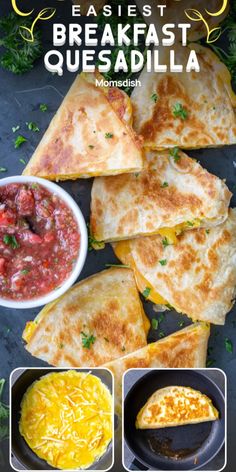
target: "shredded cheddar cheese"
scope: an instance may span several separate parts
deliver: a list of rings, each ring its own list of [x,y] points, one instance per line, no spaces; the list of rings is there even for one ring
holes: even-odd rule
[[[32,384],[25,393],[21,405],[21,416],[19,426],[20,432],[31,449],[42,459],[55,468],[63,470],[87,469],[105,453],[112,438],[112,400],[111,393],[99,378],[89,373],[68,371],[50,373]]]

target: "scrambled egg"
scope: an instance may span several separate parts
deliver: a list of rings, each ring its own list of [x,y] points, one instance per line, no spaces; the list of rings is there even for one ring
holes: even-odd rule
[[[31,449],[39,457],[55,468],[64,470],[69,469],[84,469],[88,468],[105,453],[112,438],[113,430],[113,413],[111,393],[98,377],[87,373],[72,371],[67,371],[48,374],[32,384],[25,393],[21,405],[21,416],[19,426],[20,432]]]

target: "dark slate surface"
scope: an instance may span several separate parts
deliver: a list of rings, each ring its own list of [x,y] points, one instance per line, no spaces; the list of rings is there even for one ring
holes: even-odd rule
[[[23,171],[24,165],[18,160],[23,158],[27,162],[49,123],[75,76],[70,73],[65,73],[63,77],[54,76],[45,70],[42,60],[39,60],[32,71],[22,76],[16,76],[0,69],[0,165],[7,168],[8,172],[0,175],[0,177],[19,174]],[[35,359],[26,352],[21,337],[26,321],[34,318],[40,309],[26,310],[12,310],[1,307],[0,312],[0,377],[8,378],[11,371],[17,367],[44,366],[43,362]],[[226,372],[228,379],[228,409],[229,413],[228,430],[228,462],[227,471],[231,471],[236,460],[236,453],[234,445],[236,433],[236,391],[235,386],[236,366],[235,347],[233,354],[226,352],[224,343],[226,336],[235,343],[236,337],[236,308],[228,315],[225,327],[213,327],[209,345],[210,349],[210,358],[214,360],[214,366],[221,368]],[[236,146],[196,151],[188,153],[198,159],[203,166],[226,181],[232,192],[236,189]],[[89,215],[91,180],[79,180],[75,182],[67,181],[61,185],[70,193],[80,206],[87,222]],[[105,263],[116,263],[117,261],[109,245],[104,251],[90,252],[80,278],[80,280],[105,268]],[[161,324],[161,328],[165,334],[169,334],[179,329],[182,321],[187,325],[190,321],[185,317],[171,311]],[[51,0],[50,5],[57,5],[57,19],[66,22],[71,18],[70,1],[61,2]],[[19,149],[15,151],[13,141],[15,136],[12,132],[12,126],[21,125],[20,133],[30,139]],[[48,22],[41,22],[43,33],[45,51],[52,48],[50,43],[52,36],[51,27]],[[40,133],[28,132],[24,123],[28,121],[34,121],[40,126]],[[157,315],[152,309],[152,304],[144,302],[146,312],[152,317]],[[2,14],[8,13],[10,6],[10,0],[1,5]],[[39,103],[47,103],[49,108],[45,114],[39,111]],[[158,332],[151,331],[149,337],[152,341],[158,339]],[[40,1],[40,9],[48,5],[48,1]],[[4,465],[3,471],[13,470],[8,465]],[[29,3],[37,8],[38,2],[34,0]],[[232,207],[236,205],[236,200],[233,196]],[[117,466],[113,470],[124,470]]]

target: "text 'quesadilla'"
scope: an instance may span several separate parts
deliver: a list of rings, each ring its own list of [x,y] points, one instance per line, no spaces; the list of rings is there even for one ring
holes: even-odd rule
[[[107,177],[95,179],[92,190],[91,217],[91,232],[96,240],[108,242],[159,233],[174,242],[175,234],[187,229],[221,223],[227,216],[231,194],[224,182],[201,167],[197,161],[188,157],[175,147],[174,151],[167,152],[155,152],[147,154],[146,159],[145,170],[139,173],[127,174],[114,177]]]
[[[56,301],[44,307],[34,322],[27,323],[23,337],[27,343],[26,348],[31,354],[55,366],[72,367],[88,366],[92,367],[100,365],[139,349],[147,344],[146,337],[150,324],[144,313],[135,282],[133,273],[130,269],[120,268],[111,268],[88,278],[77,284]]]
[[[77,77],[61,105],[25,170],[23,175],[32,175],[53,180],[62,180],[83,178],[101,175],[108,175],[142,170],[143,165],[142,154],[140,141],[129,125],[132,115],[132,107],[129,97],[122,91],[116,88],[109,88],[97,85],[96,80],[102,80],[101,75],[97,73],[82,73]]]
[[[196,49],[201,72],[151,73],[144,69],[139,78],[142,84],[142,93],[140,93],[139,87],[135,88],[132,95],[132,101],[134,109],[134,130],[143,136],[145,148],[159,150],[178,146],[183,149],[190,149],[221,146],[236,143],[236,121],[234,109],[236,105],[236,97],[232,90],[230,73],[226,67],[211,50],[196,44],[190,44],[188,48],[175,46],[176,64],[186,64],[189,56],[189,49]],[[159,52],[162,65],[167,63],[168,48],[160,48],[154,54]]]
[[[177,311],[187,314],[194,320],[202,320],[217,324],[224,324],[226,315],[232,307],[236,294],[236,209],[230,209],[228,219],[222,224],[210,229],[194,229],[185,232],[178,236],[178,242],[174,245],[170,244],[167,238],[163,240],[160,235],[120,242],[113,245],[114,250],[118,258],[124,263],[133,268],[139,290],[147,294],[147,298],[158,304],[172,305]]]
[[[137,415],[136,424],[136,429],[153,429],[177,426],[218,420],[219,415],[217,410],[213,405],[211,399],[201,392],[189,387],[179,386],[169,386],[158,390],[151,396]]]

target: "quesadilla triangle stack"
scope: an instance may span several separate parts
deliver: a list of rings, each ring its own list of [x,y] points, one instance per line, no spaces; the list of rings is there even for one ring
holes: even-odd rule
[[[209,229],[195,229],[185,232],[178,237],[178,242],[174,245],[163,243],[163,239],[160,235],[117,243],[113,245],[117,257],[124,263],[133,268],[139,290],[147,294],[147,298],[157,304],[171,305],[178,311],[186,314],[194,320],[201,320],[220,325],[225,324],[225,317],[232,307],[236,294],[236,209],[230,209],[228,218],[223,224]]]
[[[104,77],[97,73],[82,73],[77,77],[61,105],[27,166],[24,171],[24,175],[31,175],[46,178],[52,180],[62,180],[84,178],[95,176],[116,174],[137,171],[141,171],[143,164],[141,142],[130,126],[132,115],[132,107],[129,97],[119,89],[100,86],[96,83]]]
[[[236,97],[231,88],[231,77],[227,68],[210,49],[196,44],[191,44],[187,47],[175,46],[175,60],[177,64],[185,64],[184,72],[180,73],[168,72],[164,73],[148,72],[144,69],[139,78],[142,84],[142,94],[140,94],[139,87],[135,88],[131,97],[134,109],[134,129],[144,138],[144,148],[159,150],[178,146],[183,149],[192,149],[234,144],[236,143],[236,121],[234,107],[236,107]],[[196,50],[201,72],[185,72],[190,49]],[[161,64],[168,64],[169,47],[159,49]],[[154,51],[155,55],[159,51]]]
[[[105,365],[108,368],[113,372],[115,380],[115,387],[116,411],[119,416],[121,413],[122,377],[126,370],[133,368],[198,368],[205,367],[206,363],[207,349],[208,341],[210,333],[210,329],[208,323],[195,323],[156,342],[149,344],[145,347],[122,358],[116,360]]]
[[[54,366],[73,367],[98,366],[147,345],[147,334],[150,324],[144,313],[135,282],[132,270],[123,268],[111,268],[88,278],[74,286],[60,298],[43,308],[34,322],[28,322],[23,334],[23,338],[27,343],[26,348],[32,355],[45,361]]]
[[[180,386],[169,386],[158,390],[151,396],[143,407],[138,413],[135,425],[137,429],[153,429],[178,426],[205,422],[218,420],[219,414],[217,410],[213,405],[212,400],[204,394],[190,387]]]
[[[227,218],[230,199],[232,195],[223,181],[205,170],[196,160],[188,157],[176,148],[173,151],[147,153],[144,172],[95,179],[92,190],[91,217],[90,230],[95,240],[109,242],[132,238],[144,235],[150,235],[160,233],[163,237],[167,237],[169,242],[176,242],[175,234],[194,227],[207,227],[219,224]]]

